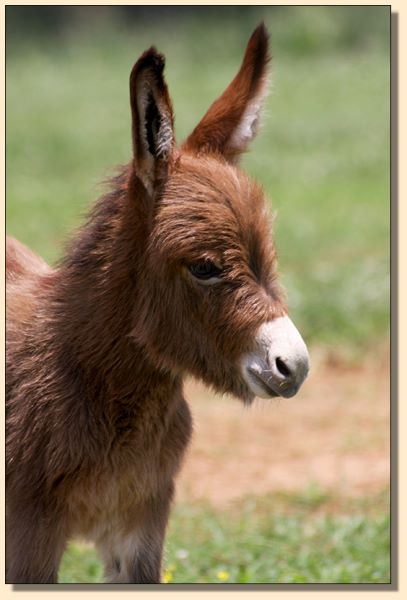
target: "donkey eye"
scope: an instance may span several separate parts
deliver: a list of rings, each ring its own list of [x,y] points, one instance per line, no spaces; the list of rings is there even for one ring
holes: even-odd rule
[[[217,278],[221,272],[221,268],[217,267],[210,259],[205,259],[189,265],[189,270],[192,275],[196,278],[202,280],[208,280],[212,278]]]

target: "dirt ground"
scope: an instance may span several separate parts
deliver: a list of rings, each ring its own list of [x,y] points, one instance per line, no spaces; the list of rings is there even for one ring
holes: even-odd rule
[[[390,473],[390,371],[388,347],[377,351],[357,366],[352,366],[316,350],[312,351],[312,366],[310,375],[299,394],[292,399],[256,400],[253,406],[247,408],[234,399],[214,395],[198,383],[188,381],[186,393],[191,405],[194,422],[194,435],[177,485],[177,501],[205,499],[220,507],[246,494],[262,494],[280,491],[301,491],[311,484],[347,496],[357,496],[381,491],[388,485]]]

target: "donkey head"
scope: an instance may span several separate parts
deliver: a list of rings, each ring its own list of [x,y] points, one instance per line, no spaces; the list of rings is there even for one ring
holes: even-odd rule
[[[277,282],[276,255],[268,221],[263,190],[237,168],[239,157],[256,134],[263,100],[266,93],[268,57],[268,35],[264,25],[260,25],[250,38],[240,71],[225,91],[213,104],[189,137],[179,147],[175,144],[171,103],[163,76],[164,58],[153,48],[145,52],[133,68],[130,79],[133,143],[132,177],[134,201],[143,205],[146,236],[139,276],[143,293],[135,313],[133,334],[156,364],[175,373],[187,372],[202,379],[222,392],[229,392],[248,402],[257,397],[294,396],[308,373],[309,364],[307,349],[300,335],[288,316],[282,292]]]

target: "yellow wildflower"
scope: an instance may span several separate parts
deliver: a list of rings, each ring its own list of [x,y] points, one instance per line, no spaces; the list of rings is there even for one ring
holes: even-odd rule
[[[227,571],[223,570],[219,571],[218,570],[217,577],[220,581],[226,581],[229,579],[230,575]]]
[[[166,571],[164,574],[163,579],[164,583],[168,584],[169,582],[170,584],[173,579],[173,575],[171,571]]]

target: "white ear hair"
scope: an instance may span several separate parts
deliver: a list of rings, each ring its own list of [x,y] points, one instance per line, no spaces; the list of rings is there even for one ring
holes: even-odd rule
[[[240,123],[233,133],[228,144],[228,148],[235,152],[241,152],[245,151],[247,147],[257,134],[260,126],[260,121],[262,110],[267,93],[267,86],[264,84],[264,89],[261,94],[251,101],[246,108],[242,116]]]
[[[148,116],[147,111],[150,103],[153,102],[159,118],[159,126],[157,131],[152,131],[154,138],[154,156],[158,158],[166,158],[170,152],[174,141],[174,137],[171,123],[171,119],[167,109],[162,101],[155,95],[153,85],[148,85],[149,81],[144,81],[140,89],[137,100],[139,112],[141,120],[142,136],[147,151],[152,154],[149,148],[148,137],[148,133],[147,129],[149,125],[147,121]]]
[[[156,160],[167,160],[170,154],[174,141],[174,136],[171,122],[171,118],[166,107],[155,94],[152,88],[151,89],[144,81],[137,96],[137,102],[140,118],[140,136],[144,149],[143,156],[144,170],[140,172],[140,176],[147,190],[151,193],[153,184],[153,178],[154,164]],[[149,117],[148,113],[149,107],[153,102],[156,113],[155,117],[152,123],[148,121]],[[149,148],[152,141],[154,148]]]

